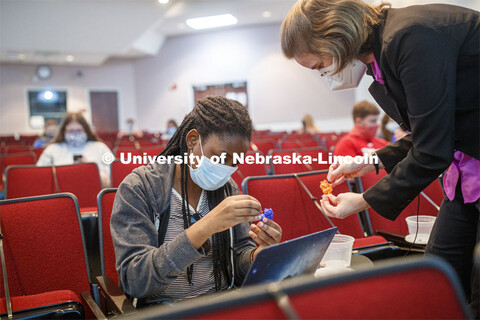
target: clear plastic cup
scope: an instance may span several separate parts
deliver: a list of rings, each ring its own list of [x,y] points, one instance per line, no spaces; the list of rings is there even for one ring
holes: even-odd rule
[[[415,236],[417,233],[417,238],[422,239],[428,239],[434,224],[436,217],[434,216],[422,215],[418,215],[418,224],[417,221],[417,216],[410,216],[406,218],[409,234]],[[417,224],[418,226],[418,234],[417,231]]]
[[[353,237],[346,235],[339,234],[335,234],[335,235],[326,252],[319,266],[337,268],[342,268],[349,267],[351,262],[352,250],[354,241]]]

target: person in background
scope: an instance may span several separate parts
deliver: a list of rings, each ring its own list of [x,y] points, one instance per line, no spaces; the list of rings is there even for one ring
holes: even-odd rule
[[[310,114],[306,114],[302,119],[302,125],[303,125],[302,129],[299,130],[299,133],[308,133],[312,135],[314,135],[321,132],[319,131],[315,125],[314,119],[313,118]]]
[[[404,137],[404,136],[408,133],[401,129],[399,125],[386,114],[384,114],[384,115],[381,122],[381,130],[379,135],[377,137],[382,138],[391,143],[396,141]]]
[[[103,162],[102,158],[105,154],[109,154],[113,160],[114,156],[111,151],[92,131],[90,127],[81,113],[67,113],[60,126],[58,134],[52,142],[44,150],[36,164],[38,166],[66,165],[70,164],[79,163],[93,162],[97,164],[103,188],[110,186],[110,165]]]
[[[389,144],[386,140],[376,137],[376,135],[378,128],[378,118],[380,113],[377,107],[373,104],[367,101],[362,101],[355,104],[352,113],[354,122],[354,126],[349,133],[340,139],[334,147],[334,155],[343,156],[362,156],[367,155],[372,152]]]
[[[136,169],[120,184],[114,202],[110,225],[116,260],[116,267],[121,284],[127,294],[134,298],[137,307],[158,303],[169,303],[229,289],[234,285],[240,285],[255,257],[263,248],[280,242],[282,230],[275,222],[266,218],[255,224],[249,224],[260,219],[261,204],[256,199],[248,195],[242,195],[231,177],[238,167],[233,164],[233,154],[247,153],[252,133],[252,123],[246,108],[236,101],[221,97],[209,97],[198,101],[192,111],[187,115],[161,155],[165,156],[192,155],[199,158],[180,164],[165,164],[153,163]],[[226,154],[225,163],[212,162],[211,157]]]
[[[34,141],[33,146],[34,149],[43,148],[47,145],[54,139],[58,132],[58,124],[55,120],[51,119],[45,122],[45,126],[43,135],[39,137]]]
[[[178,126],[175,120],[171,119],[167,121],[167,127],[166,134],[169,140],[172,137],[178,128]]]
[[[128,136],[131,141],[135,141],[136,138],[140,138],[143,137],[143,132],[140,130],[135,130],[135,121],[133,118],[129,118],[126,120],[126,124],[127,130],[119,131],[116,138],[120,139],[126,136]]]
[[[322,197],[321,205],[325,213],[332,217],[343,218],[370,207],[387,219],[394,220],[420,193],[446,170],[444,185],[446,197],[442,203],[426,248],[426,254],[440,257],[449,262],[459,276],[466,296],[470,298],[475,317],[480,318],[478,269],[473,267],[473,252],[480,235],[479,227],[480,199],[480,17],[479,11],[445,4],[433,4],[394,8],[384,3],[374,5],[362,0],[299,0],[292,8],[283,22],[281,34],[282,50],[286,57],[295,59],[301,66],[319,71],[322,78],[331,90],[356,88],[367,71],[373,81],[369,90],[381,108],[405,130],[411,132],[401,139],[377,151],[378,163],[349,164],[345,163],[331,165],[327,178],[334,186],[349,178],[358,177],[384,167],[388,174],[362,194],[342,193],[337,196]]]

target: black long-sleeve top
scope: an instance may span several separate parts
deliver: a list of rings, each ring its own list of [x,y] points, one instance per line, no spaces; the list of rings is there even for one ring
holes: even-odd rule
[[[456,149],[479,160],[480,133],[479,128],[480,52],[480,19],[477,11],[450,5],[436,4],[385,10],[385,19],[374,31],[373,52],[380,69],[384,85],[374,81],[369,89],[372,95],[386,113],[412,134],[376,152],[389,174],[364,193],[364,197],[368,204],[380,214],[386,218],[394,220],[407,205],[451,164]],[[372,69],[367,72],[372,75]]]

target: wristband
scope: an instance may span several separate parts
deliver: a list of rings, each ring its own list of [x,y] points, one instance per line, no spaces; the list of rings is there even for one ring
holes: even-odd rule
[[[253,263],[254,255],[254,254],[258,247],[253,250],[252,251],[250,255],[250,263]]]

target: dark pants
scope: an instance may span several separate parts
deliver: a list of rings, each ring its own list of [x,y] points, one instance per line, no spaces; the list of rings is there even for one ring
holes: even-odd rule
[[[478,318],[478,294],[479,290],[478,275],[478,268],[474,268],[474,247],[478,241],[479,231],[479,208],[478,203],[473,203],[465,204],[461,192],[460,183],[458,183],[456,190],[455,198],[451,202],[447,197],[443,201],[428,243],[426,249],[426,254],[439,256],[444,259],[452,265],[459,277],[467,299],[470,300],[472,296],[475,301],[470,301],[474,310]]]

